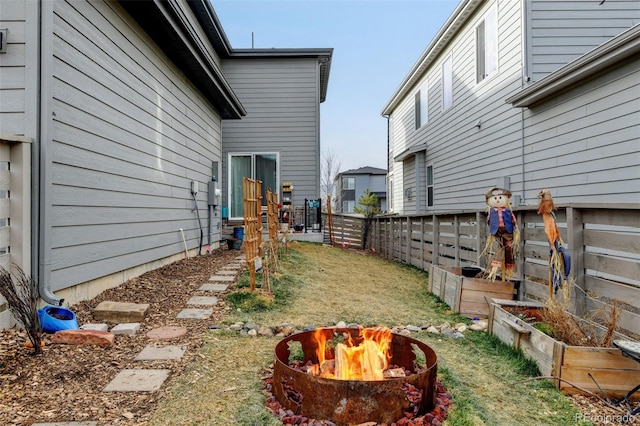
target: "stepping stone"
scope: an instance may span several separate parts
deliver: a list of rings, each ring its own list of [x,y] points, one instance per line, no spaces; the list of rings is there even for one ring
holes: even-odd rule
[[[68,422],[57,422],[37,423],[33,423],[32,426],[97,426],[98,422],[96,421],[85,421],[79,422],[72,421]]]
[[[149,339],[166,340],[173,340],[179,338],[183,336],[187,333],[187,329],[185,327],[173,326],[165,326],[150,330],[146,335]]]
[[[199,291],[222,292],[224,291],[228,288],[228,284],[204,284],[199,289]]]
[[[236,278],[234,276],[222,275],[215,275],[211,277],[210,277],[209,281],[220,282],[235,282]]]
[[[188,305],[215,305],[219,302],[217,297],[209,296],[192,296],[187,302]]]
[[[186,347],[170,346],[147,346],[136,356],[134,360],[138,361],[151,360],[167,360],[180,359],[184,354],[186,350]]]
[[[93,314],[95,320],[116,323],[126,323],[141,322],[144,318],[149,308],[149,304],[140,304],[121,302],[107,301],[103,301],[94,309]]]
[[[177,315],[177,318],[188,319],[206,319],[210,317],[213,313],[213,309],[201,309],[190,308],[184,309]]]
[[[82,330],[102,331],[107,332],[108,330],[108,325],[105,323],[86,323],[88,324],[84,324],[79,328]]]
[[[134,392],[155,391],[159,389],[170,374],[170,369],[127,369],[120,372],[103,390],[103,392]]]
[[[236,270],[221,270],[217,272],[217,275],[235,275],[239,272]]]
[[[244,255],[239,255],[241,256],[237,256],[237,257],[233,259],[236,260],[240,260],[242,261],[246,260],[246,256]]]
[[[118,335],[124,335],[135,336],[140,330],[140,323],[122,323],[124,324],[119,324],[115,326],[110,330],[113,334]]]

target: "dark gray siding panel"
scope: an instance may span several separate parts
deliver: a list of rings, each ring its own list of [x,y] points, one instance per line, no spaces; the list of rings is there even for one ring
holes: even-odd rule
[[[200,233],[190,189],[191,180],[199,181],[198,206],[206,228],[206,186],[210,179],[212,161],[221,161],[221,121],[219,115],[170,62],[162,52],[116,3],[75,1],[54,3],[50,89],[52,115],[48,130],[44,209],[46,217],[42,232],[47,240],[43,245],[52,289],[57,290],[170,256],[184,250],[179,228],[184,230],[189,248],[197,247]],[[212,238],[219,241],[219,233]]]
[[[280,171],[279,182],[292,182],[294,186],[293,197],[294,207],[302,207],[306,198],[313,199],[319,197],[320,154],[319,147],[319,121],[318,64],[315,58],[287,58],[257,59],[232,59],[223,61],[223,71],[230,85],[247,111],[247,115],[240,120],[224,120],[223,125],[225,168],[223,176],[227,177],[226,158],[228,153],[278,152],[280,160]]]

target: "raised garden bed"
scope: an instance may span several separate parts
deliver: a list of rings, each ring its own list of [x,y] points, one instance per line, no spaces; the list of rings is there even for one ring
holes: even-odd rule
[[[622,355],[621,349],[583,346],[571,346],[559,341],[537,329],[525,319],[535,318],[539,321],[541,317],[542,304],[535,302],[528,302],[498,299],[494,299],[490,307],[488,332],[506,344],[521,350],[529,358],[536,362],[542,375],[557,377],[570,382],[570,384],[560,380],[555,380],[557,388],[565,394],[582,393],[573,384],[589,391],[601,394],[600,388],[610,398],[619,398],[640,383],[640,363]],[[630,399],[640,400],[640,393],[636,392]]]
[[[449,305],[454,312],[459,313],[470,318],[479,317],[487,317],[489,313],[489,306],[492,299],[512,299],[516,293],[515,283],[510,281],[492,281],[486,279],[462,276],[462,267],[448,267],[431,265],[429,279],[429,291]]]

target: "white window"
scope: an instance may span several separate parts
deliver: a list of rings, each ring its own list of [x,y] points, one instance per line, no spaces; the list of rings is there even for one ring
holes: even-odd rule
[[[419,91],[415,95],[415,128],[418,129],[423,126],[427,124],[428,120],[428,85],[426,81],[421,87]]]
[[[452,61],[452,57],[450,54],[444,61],[442,65],[442,105],[443,111],[451,107],[453,103],[453,78]]]
[[[498,64],[498,33],[497,10],[495,5],[493,5],[476,27],[476,71],[478,83],[497,72]]]
[[[427,166],[426,174],[427,198],[427,207],[433,207],[434,205],[434,192],[433,171],[433,167],[434,166],[431,165]]]
[[[342,190],[355,190],[355,180],[357,180],[353,177],[343,177],[342,188]]]
[[[352,213],[354,212],[355,202],[356,201],[350,200],[348,201],[343,201],[343,213]]]

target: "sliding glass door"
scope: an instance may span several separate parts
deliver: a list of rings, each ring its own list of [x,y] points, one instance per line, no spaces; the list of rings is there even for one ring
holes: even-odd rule
[[[277,153],[255,153],[251,154],[243,153],[229,154],[229,193],[230,219],[239,219],[243,217],[243,178],[246,177],[262,181],[262,203],[266,206],[266,189],[271,188],[274,192],[279,193],[278,182],[278,165],[279,159]]]

